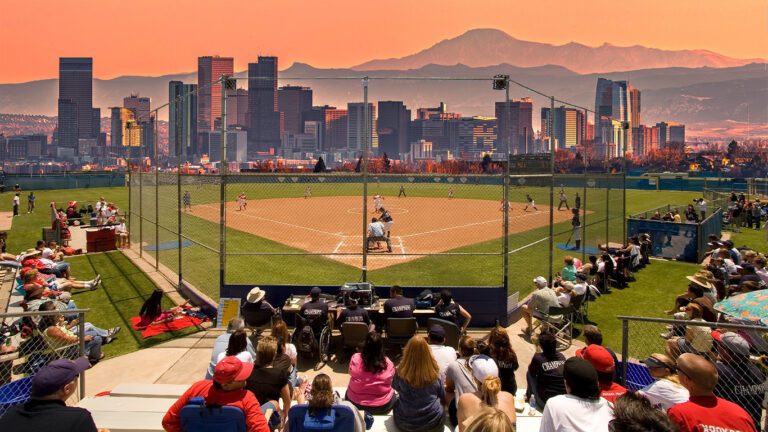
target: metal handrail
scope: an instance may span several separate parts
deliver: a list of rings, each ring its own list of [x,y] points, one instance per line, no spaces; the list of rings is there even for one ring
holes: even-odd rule
[[[36,311],[26,312],[4,313],[0,313],[0,319],[17,317],[32,316],[44,316],[59,315],[65,313],[68,315],[78,313],[86,313],[90,311],[90,309],[72,309],[70,310],[62,311],[58,310],[50,311]]]

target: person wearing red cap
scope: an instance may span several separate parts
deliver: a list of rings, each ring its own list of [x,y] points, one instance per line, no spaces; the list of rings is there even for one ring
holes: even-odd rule
[[[206,405],[233,406],[242,410],[245,415],[247,431],[252,432],[269,432],[267,421],[254,394],[244,388],[246,380],[253,370],[253,364],[244,363],[232,356],[223,358],[216,366],[214,372],[213,380],[203,380],[192,385],[171,407],[162,420],[162,427],[169,432],[182,432],[180,415],[181,410],[191,398],[202,396]]]
[[[615,366],[614,360],[609,351],[600,345],[592,344],[580,351],[579,356],[591,363],[597,372],[600,391],[600,396],[612,403],[616,400],[616,398],[627,392],[626,388],[617,383],[613,382],[613,378]]]

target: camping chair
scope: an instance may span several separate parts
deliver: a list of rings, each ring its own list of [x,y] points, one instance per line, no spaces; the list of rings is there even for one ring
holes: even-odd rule
[[[355,428],[355,416],[358,415],[353,409],[345,405],[334,405],[331,407],[332,415],[319,416],[309,416],[308,404],[300,404],[291,407],[288,414],[288,432],[318,431],[323,430],[332,430],[336,432],[354,432]]]
[[[386,324],[387,345],[391,345],[393,344],[402,347],[415,335],[418,329],[418,324],[415,317],[409,318],[388,318]]]
[[[558,350],[563,351],[569,348],[572,344],[573,332],[573,316],[575,311],[572,305],[564,308],[556,307],[550,307],[547,314],[540,317],[542,331],[551,331],[554,335],[558,343]]]
[[[443,328],[446,335],[444,345],[451,347],[458,350],[459,341],[461,337],[461,332],[458,326],[453,322],[437,318],[429,318],[427,324],[428,328],[433,325],[437,325]]]
[[[258,337],[265,329],[271,328],[275,316],[279,316],[279,309],[274,311],[274,313],[268,310],[249,310],[241,307],[241,312],[243,319],[246,328],[252,331],[252,336]]]
[[[654,378],[650,374],[649,370],[645,365],[637,363],[628,362],[626,363],[627,369],[625,387],[631,391],[637,391],[654,382]],[[619,378],[621,378],[621,374],[623,370],[623,362],[620,361],[616,368]]]
[[[203,397],[193,397],[181,410],[180,417],[181,421],[182,431],[187,432],[246,432],[246,427],[245,416],[242,410],[236,407],[230,406],[224,406],[206,405]]]
[[[588,292],[583,295],[575,295],[571,298],[570,305],[574,311],[574,321],[578,321],[582,324],[586,324],[587,317],[588,299],[587,301]]]

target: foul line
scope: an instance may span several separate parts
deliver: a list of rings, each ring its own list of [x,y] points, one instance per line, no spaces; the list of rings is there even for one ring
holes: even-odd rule
[[[400,237],[413,237],[427,234],[431,234],[451,230],[464,228],[491,223],[495,223],[502,222],[504,218],[498,218],[496,219],[471,223],[467,224],[449,227],[424,232],[405,235]],[[523,215],[510,217],[510,219],[516,219],[530,216],[535,215],[543,214],[545,212],[539,211],[531,213],[527,213]]]

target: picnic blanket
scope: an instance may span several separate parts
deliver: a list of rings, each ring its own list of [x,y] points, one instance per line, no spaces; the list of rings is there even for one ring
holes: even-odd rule
[[[204,320],[192,316],[184,315],[176,316],[173,320],[166,322],[153,323],[145,327],[138,325],[142,318],[138,317],[131,317],[131,324],[134,330],[141,331],[142,336],[144,339],[167,332],[180,330],[190,327],[200,325]]]

